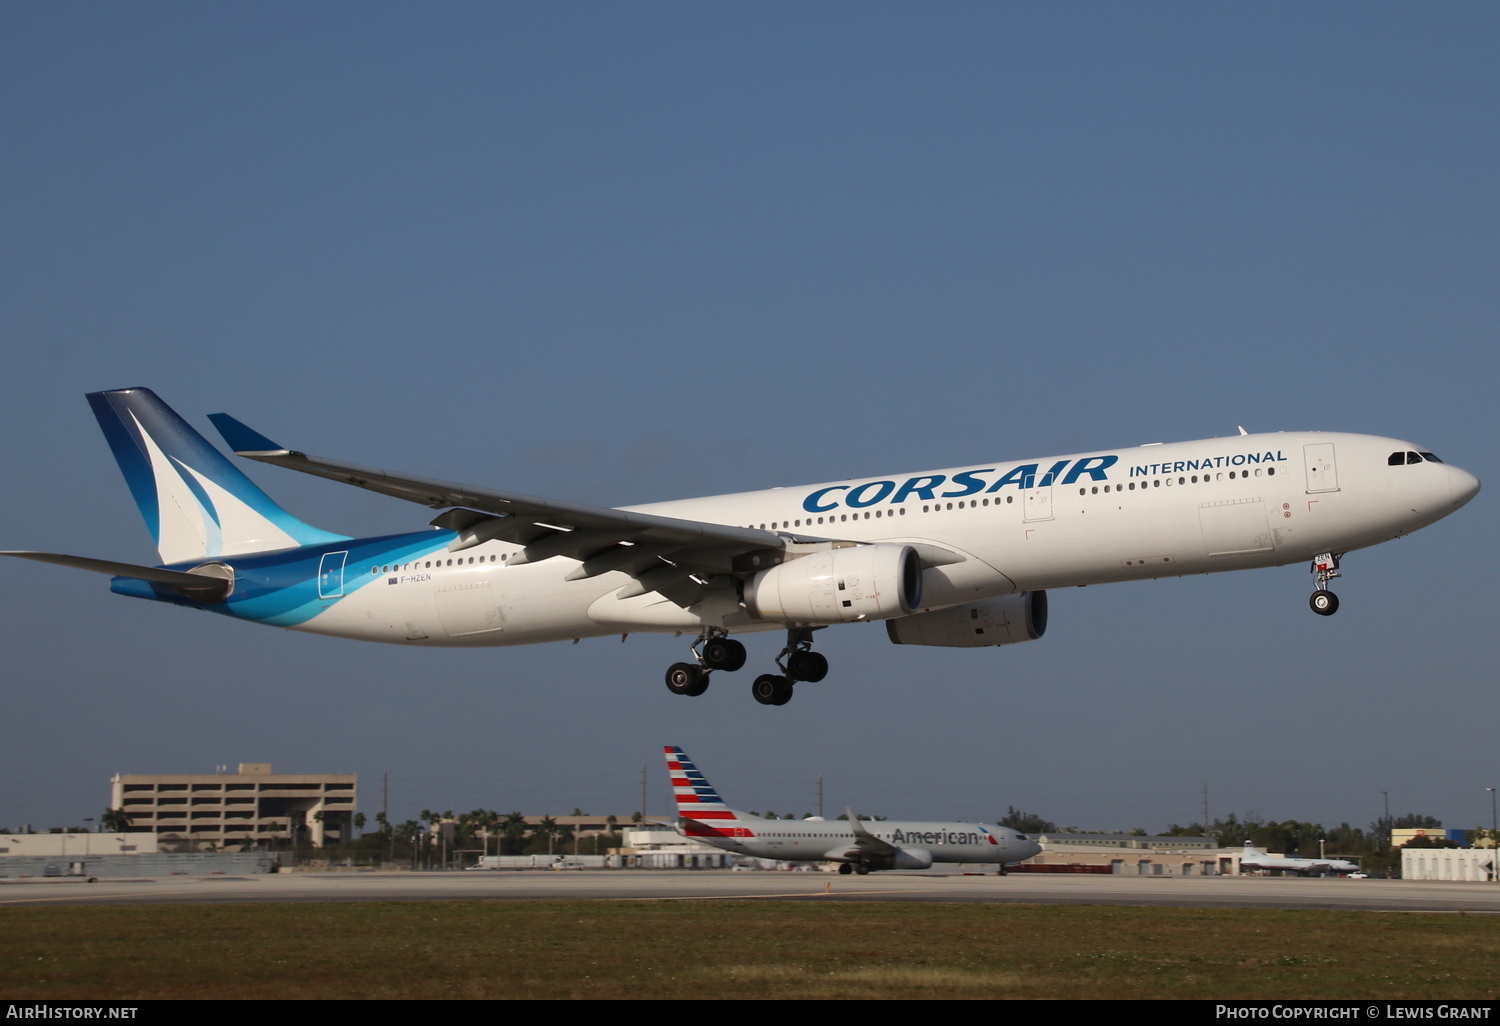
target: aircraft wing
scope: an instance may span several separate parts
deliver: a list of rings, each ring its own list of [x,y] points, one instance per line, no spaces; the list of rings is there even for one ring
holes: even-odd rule
[[[854,842],[851,847],[863,855],[892,857],[901,850],[898,846],[876,837],[866,829],[851,808],[846,807],[846,813],[854,835]]]
[[[699,586],[688,579],[698,573],[751,573],[751,554],[783,550],[789,539],[772,532],[564,502],[520,494],[428,479],[326,459],[280,446],[222,412],[209,418],[238,456],[349,484],[433,508],[448,509],[431,524],[457,532],[455,551],[495,539],[525,547],[509,561],[511,566],[561,555],[583,561],[568,577],[577,580],[620,569],[638,580],[619,595],[622,599],[657,590],[676,603],[680,596],[691,602]]]

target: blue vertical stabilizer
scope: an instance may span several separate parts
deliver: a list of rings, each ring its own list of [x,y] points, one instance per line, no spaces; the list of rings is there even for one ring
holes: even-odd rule
[[[88,394],[88,399],[165,564],[171,564],[347,540],[345,536],[333,534],[311,526],[287,513],[148,388],[130,388]]]

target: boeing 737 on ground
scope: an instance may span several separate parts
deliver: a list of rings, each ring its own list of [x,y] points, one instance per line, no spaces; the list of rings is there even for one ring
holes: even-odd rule
[[[828,660],[812,648],[813,631],[835,624],[882,621],[895,644],[967,647],[1004,645],[1041,638],[1048,622],[1047,589],[1310,562],[1317,579],[1311,608],[1327,616],[1339,605],[1328,587],[1344,553],[1404,535],[1449,515],[1479,492],[1478,479],[1408,442],[1358,434],[1303,433],[1258,434],[939,470],[609,509],[559,502],[335,462],[283,447],[223,413],[209,417],[236,454],[443,510],[425,531],[359,539],[320,530],[288,514],[148,389],[135,388],[89,394],[89,400],[159,550],[161,566],[143,566],[56,553],[3,553],[113,575],[112,591],[276,626],[354,639],[420,646],[501,646],[640,632],[690,633],[692,660],[670,666],[665,681],[674,694],[701,695],[714,671],[734,672],[746,662],[746,649],[730,634],[779,629],[788,632],[774,672],[756,677],[751,692],[762,704],[785,705],[797,683],[823,680]]]
[[[1348,860],[1340,859],[1272,856],[1256,848],[1247,839],[1240,861],[1241,870],[1281,871],[1295,873],[1299,875],[1343,875],[1360,871],[1358,865]]]
[[[678,814],[677,830],[684,836],[745,856],[784,861],[837,862],[841,874],[897,869],[924,870],[936,863],[976,863],[1005,865],[1021,862],[1039,853],[1042,847],[1013,829],[967,823],[860,821],[852,810],[846,810],[847,820],[829,821],[816,817],[799,821],[766,819],[729,808],[679,746],[663,747]]]

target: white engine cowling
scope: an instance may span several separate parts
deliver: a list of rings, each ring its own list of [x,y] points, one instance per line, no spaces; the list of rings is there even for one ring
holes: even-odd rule
[[[763,620],[809,623],[837,623],[905,617],[921,604],[922,572],[920,557],[911,546],[892,544],[872,544],[820,551],[788,561],[752,577],[746,582],[743,595],[747,611]]]
[[[977,603],[887,620],[887,630],[891,641],[896,644],[953,647],[984,647],[1024,642],[1042,637],[1047,627],[1047,602],[1045,590],[1006,596]]]

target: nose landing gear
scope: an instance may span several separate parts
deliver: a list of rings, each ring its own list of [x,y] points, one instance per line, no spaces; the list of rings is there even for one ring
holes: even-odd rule
[[[1320,554],[1314,558],[1310,570],[1317,575],[1315,590],[1309,600],[1310,607],[1316,613],[1323,616],[1330,616],[1337,612],[1339,605],[1338,597],[1327,588],[1328,581],[1339,576],[1339,555],[1330,552]]]

